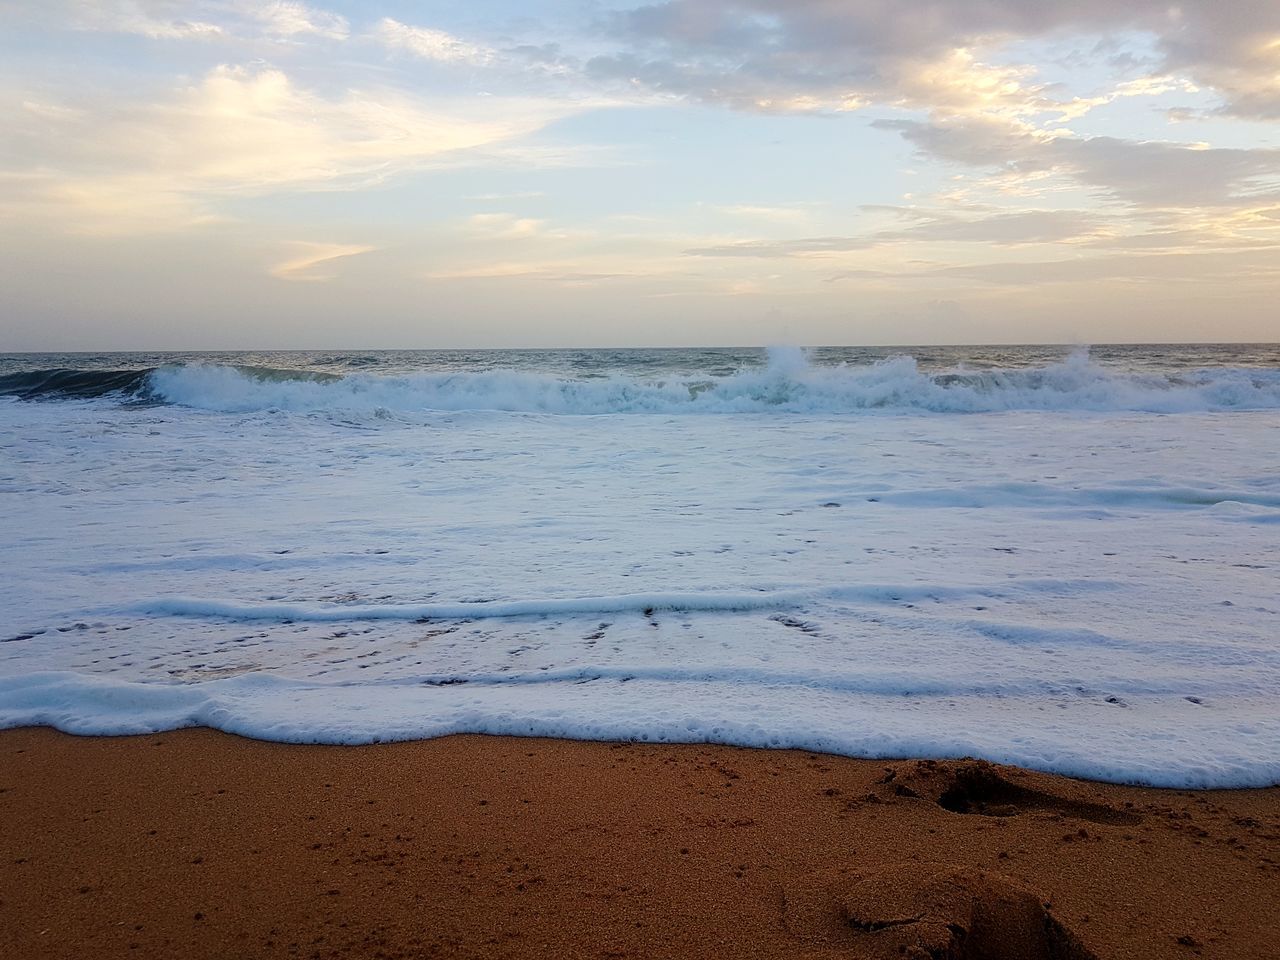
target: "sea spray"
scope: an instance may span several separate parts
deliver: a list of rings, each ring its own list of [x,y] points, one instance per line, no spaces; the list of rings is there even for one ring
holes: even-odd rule
[[[82,399],[112,397],[129,401],[161,402],[216,412],[364,412],[495,411],[571,415],[646,414],[845,414],[904,411],[972,413],[1024,410],[1100,412],[1183,412],[1280,409],[1280,371],[1256,367],[1183,369],[1161,372],[1113,369],[1093,361],[1086,350],[1078,350],[1059,361],[1038,366],[971,368],[963,364],[941,370],[923,370],[915,357],[904,354],[868,363],[818,363],[800,348],[770,348],[765,365],[744,365],[730,373],[661,370],[651,373],[613,371],[581,378],[529,369],[469,369],[393,374],[359,372],[365,364],[352,361],[351,372],[194,362],[134,370],[38,370],[0,375],[0,394],[28,399]]]

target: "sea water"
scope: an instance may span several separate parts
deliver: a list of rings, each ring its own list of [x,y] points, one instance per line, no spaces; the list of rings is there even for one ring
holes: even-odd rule
[[[1280,780],[1280,346],[1185,346],[1026,347],[334,352],[0,355],[0,727],[42,723],[75,733],[126,734],[200,725],[282,742],[364,743],[466,732],[795,747],[859,756],[981,757],[1074,775],[1167,786],[1253,786]]]

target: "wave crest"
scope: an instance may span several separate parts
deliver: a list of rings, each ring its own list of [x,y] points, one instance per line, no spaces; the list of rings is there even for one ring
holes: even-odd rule
[[[565,415],[739,413],[847,414],[878,410],[915,410],[942,413],[973,413],[1017,410],[1179,412],[1280,409],[1280,370],[1254,368],[1210,368],[1166,374],[1124,372],[1098,365],[1083,351],[1042,367],[925,372],[913,357],[904,355],[865,365],[818,366],[796,347],[771,349],[768,364],[725,374],[619,375],[582,380],[513,369],[384,375],[361,372],[346,374],[215,364],[188,364],[129,371],[42,370],[0,377],[0,394],[29,399],[89,399],[113,395],[127,400],[160,402],[219,412],[348,412],[507,411]]]

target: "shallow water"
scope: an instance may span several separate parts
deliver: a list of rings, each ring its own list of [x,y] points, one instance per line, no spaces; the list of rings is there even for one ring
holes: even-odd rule
[[[798,746],[854,755],[978,756],[1076,775],[1178,786],[1242,786],[1280,781],[1280,472],[1280,352],[1275,347],[937,348],[908,357],[889,351],[602,351],[0,357],[0,458],[0,726],[42,722],[78,732],[119,733],[201,724],[271,739],[358,743],[464,731]]]

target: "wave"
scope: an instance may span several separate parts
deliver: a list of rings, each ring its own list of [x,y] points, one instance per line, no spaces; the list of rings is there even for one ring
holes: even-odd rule
[[[134,370],[81,370],[62,368],[55,368],[0,375],[0,396],[10,396],[28,400],[65,398],[76,399],[89,399],[115,395],[145,399],[148,392],[150,375],[155,371],[149,368]]]
[[[136,605],[133,611],[155,615],[221,617],[239,620],[274,620],[328,622],[368,619],[375,620],[479,619],[530,616],[665,611],[730,612],[778,608],[796,605],[810,596],[804,592],[760,592],[745,593],[656,593],[558,599],[545,598],[505,601],[407,604],[371,604],[244,603],[235,601],[172,597],[156,599]]]
[[[80,735],[132,735],[203,726],[257,739],[288,743],[363,744],[430,738],[462,733],[661,743],[723,743],[746,747],[787,748],[858,757],[986,758],[1075,777],[1180,789],[1266,787],[1280,781],[1279,723],[1254,703],[1204,712],[1197,726],[1187,727],[1177,717],[1191,707],[1177,694],[1134,699],[1121,725],[1102,720],[1118,709],[1111,704],[1077,698],[1074,710],[1044,709],[1046,689],[967,691],[960,684],[920,690],[887,676],[834,683],[829,676],[781,675],[764,684],[755,676],[618,672],[529,677],[534,682],[456,683],[425,676],[396,684],[301,681],[258,671],[195,683],[135,682],[60,670],[0,678],[0,729],[39,724]],[[924,704],[945,703],[945,722]]]
[[[180,402],[171,399],[161,386],[173,379],[200,378],[207,371],[221,371],[218,376],[229,376],[250,389],[255,385],[298,383],[332,383],[342,379],[339,375],[313,371],[244,365],[177,364],[170,366],[133,369],[89,369],[51,368],[0,375],[0,395],[27,400],[90,399],[110,397],[137,402]]]
[[[819,599],[867,603],[890,603],[972,597],[1001,598],[1016,594],[1037,593],[1053,595],[1114,589],[1110,581],[1028,578],[995,587],[981,585],[901,584],[859,584],[825,588],[731,592],[658,592],[559,598],[413,603],[358,604],[291,602],[252,602],[172,596],[155,598],[121,608],[121,612],[171,616],[212,617],[249,621],[342,622],[356,620],[401,620],[480,619],[535,616],[665,611],[670,612],[736,612],[788,608]]]
[[[0,394],[26,399],[89,399],[114,396],[126,401],[164,403],[211,411],[237,413],[261,411],[407,413],[437,411],[502,411],[567,415],[729,413],[849,414],[877,410],[912,410],[945,413],[974,413],[1022,410],[1168,413],[1280,409],[1280,370],[1261,368],[1210,368],[1166,374],[1128,372],[1100,366],[1084,350],[1043,367],[926,372],[908,355],[862,365],[817,366],[801,349],[771,349],[768,364],[725,374],[616,375],[579,379],[511,369],[384,375],[357,373],[345,375],[294,369],[194,363],[133,370],[44,370],[0,376]]]

